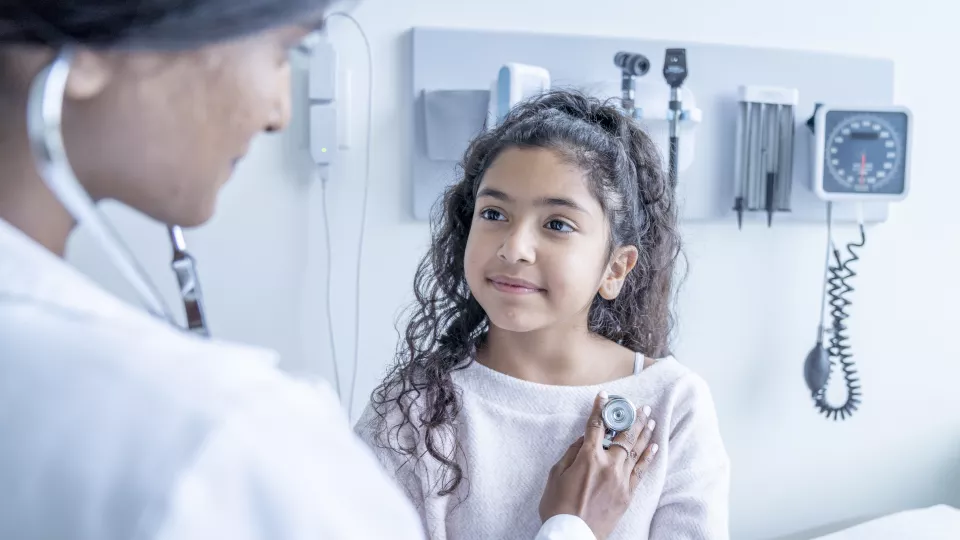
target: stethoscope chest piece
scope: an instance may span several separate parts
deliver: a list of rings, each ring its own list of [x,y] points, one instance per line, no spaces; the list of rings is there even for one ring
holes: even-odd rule
[[[628,430],[632,427],[636,420],[636,408],[630,400],[622,396],[615,395],[611,395],[601,411],[601,418],[603,422],[605,430],[605,435],[603,443],[604,448],[609,448],[612,441],[617,434]]]
[[[184,304],[188,330],[202,336],[209,337],[209,330],[207,326],[202,292],[198,275],[196,261],[187,251],[186,244],[182,230],[177,226],[170,226],[168,229],[173,249],[173,258],[171,266],[176,275],[180,290],[180,294]]]

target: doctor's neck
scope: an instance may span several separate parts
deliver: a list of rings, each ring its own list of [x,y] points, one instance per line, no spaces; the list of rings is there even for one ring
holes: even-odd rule
[[[0,126],[0,218],[9,223],[58,256],[63,257],[68,236],[75,225],[75,221],[46,186],[37,172],[27,138],[26,111],[26,92],[12,88],[8,81],[0,80]],[[5,73],[0,68],[0,78]]]

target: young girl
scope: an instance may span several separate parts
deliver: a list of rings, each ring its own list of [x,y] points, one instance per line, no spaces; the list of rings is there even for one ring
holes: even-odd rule
[[[377,390],[356,429],[417,505],[431,540],[530,538],[539,529],[538,503],[551,467],[581,432],[597,393],[602,389],[652,409],[653,444],[660,450],[640,481],[631,506],[610,539],[728,539],[729,462],[719,431],[712,398],[704,381],[669,355],[671,285],[680,248],[674,190],[663,173],[657,148],[639,126],[612,106],[576,92],[556,90],[516,107],[501,124],[475,138],[465,156],[462,179],[447,191],[431,247],[415,276],[416,305],[395,364]],[[613,445],[607,452],[625,451]]]

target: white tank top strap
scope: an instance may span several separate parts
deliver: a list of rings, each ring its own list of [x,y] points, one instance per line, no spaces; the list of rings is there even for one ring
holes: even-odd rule
[[[634,370],[633,374],[637,375],[643,370],[645,362],[645,358],[643,353],[638,352],[635,353]]]

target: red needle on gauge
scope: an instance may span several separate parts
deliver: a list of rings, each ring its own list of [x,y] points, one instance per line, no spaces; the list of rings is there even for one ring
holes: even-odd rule
[[[861,159],[860,174],[860,184],[864,184],[865,176],[866,161],[866,157],[865,153],[862,153]]]

